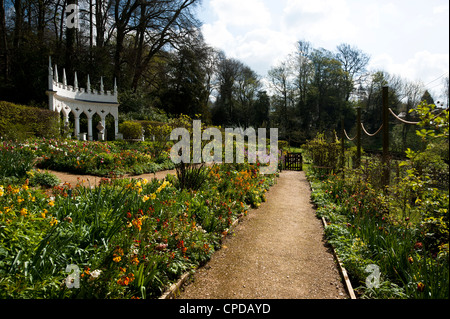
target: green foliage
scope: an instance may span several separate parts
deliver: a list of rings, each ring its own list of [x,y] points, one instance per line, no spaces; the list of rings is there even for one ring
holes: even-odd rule
[[[151,151],[153,158],[159,158],[167,148],[170,143],[170,134],[174,126],[169,124],[158,122],[154,122],[142,121],[141,123],[144,129],[144,134],[146,139],[153,140]]]
[[[209,169],[205,167],[204,168],[204,164],[193,164],[181,162],[180,164],[176,165],[176,169],[177,181],[176,185],[181,189],[185,189],[198,190],[203,184],[207,178]]]
[[[124,139],[140,139],[143,135],[143,128],[141,124],[141,123],[133,121],[125,121],[119,125],[119,130],[123,135]]]
[[[41,168],[45,168],[83,174],[90,174],[100,176],[104,176],[130,174],[141,174],[155,172],[161,170],[174,168],[174,164],[167,158],[156,163],[149,153],[149,144],[145,142],[131,143],[124,141],[120,141],[105,143],[93,141],[71,141],[47,140],[46,142],[37,142],[37,152],[42,155],[42,160],[37,164]]]
[[[308,141],[303,147],[306,151],[306,155],[311,159],[314,166],[313,169],[320,171],[329,171],[334,170],[338,167],[339,157],[339,150],[340,146],[337,141],[329,142],[326,139],[324,133],[318,133],[316,137],[312,140]]]
[[[3,101],[0,101],[0,136],[5,139],[22,140],[28,137],[45,137],[49,138],[59,136],[59,119],[58,114],[49,110],[15,104]]]
[[[317,214],[329,222],[325,232],[328,242],[334,246],[350,277],[354,286],[363,298],[373,297],[382,298],[448,298],[448,289],[443,289],[449,284],[448,271],[448,194],[435,190],[433,194],[417,185],[411,187],[410,191],[420,191],[422,195],[408,193],[404,187],[386,194],[371,188],[371,184],[365,182],[359,178],[359,173],[346,172],[344,180],[341,176],[332,175],[322,182],[316,180],[313,184],[312,200],[318,205]],[[380,270],[380,286],[375,288],[366,285],[366,279],[369,275],[366,271],[367,265],[377,265]],[[418,202],[410,204],[409,197],[405,204],[403,196],[411,195]],[[420,282],[425,285],[424,291],[418,291],[417,286]],[[403,214],[406,205],[410,205]],[[414,220],[409,216],[418,216]],[[308,178],[313,178],[310,173]]]
[[[216,166],[206,172],[204,183],[195,191],[175,188],[171,182],[175,177],[170,177],[163,181],[136,179],[105,179],[98,188],[64,186],[53,189],[50,197],[41,190],[33,190],[25,186],[0,186],[0,298],[156,298],[183,273],[206,262],[220,245],[220,239],[237,217],[247,214],[251,196],[262,197],[273,181],[273,177],[258,174],[254,166],[230,164],[226,166]],[[70,280],[67,265],[73,265],[79,268],[80,287],[70,288],[66,285]],[[246,185],[241,189],[238,185]]]
[[[16,180],[22,179],[26,177],[26,172],[30,170],[32,167],[35,159],[35,155],[31,149],[22,145],[14,143],[8,142],[3,142],[0,146],[0,181],[9,178],[18,179]]]
[[[47,171],[34,170],[32,171],[27,172],[27,174],[29,181],[29,185],[32,186],[41,186],[49,188],[59,185],[61,181],[60,181],[58,177],[51,173]]]
[[[384,168],[380,160],[376,158],[369,159],[361,167],[354,170],[344,170],[342,175],[329,175],[324,179],[319,179],[313,170],[307,173],[313,189],[311,197],[318,207],[317,214],[327,220],[329,224],[326,230],[327,239],[335,248],[362,298],[403,298],[434,299],[449,298],[449,264],[448,245],[449,231],[448,154],[441,151],[446,142],[448,150],[448,111],[442,111],[439,116],[433,112],[435,106],[422,103],[417,108],[423,129],[416,132],[428,145],[423,151],[413,151],[409,149],[406,153],[408,160],[400,162],[397,175],[386,188],[378,182]],[[368,265],[379,267],[379,281],[377,286],[368,285],[366,280],[370,274],[365,270]]]

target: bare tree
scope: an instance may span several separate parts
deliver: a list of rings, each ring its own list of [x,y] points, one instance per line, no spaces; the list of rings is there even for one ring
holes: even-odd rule
[[[355,47],[352,47],[348,44],[341,44],[337,46],[336,59],[342,63],[342,67],[345,73],[346,80],[349,85],[347,89],[346,96],[346,101],[348,101],[353,90],[355,84],[360,84],[361,78],[365,75],[366,71],[366,67],[370,59],[370,57],[362,51]]]

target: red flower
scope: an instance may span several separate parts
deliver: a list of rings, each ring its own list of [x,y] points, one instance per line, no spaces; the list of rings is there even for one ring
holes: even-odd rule
[[[417,289],[419,292],[423,292],[423,291],[425,287],[425,285],[421,282],[420,281],[417,285]]]

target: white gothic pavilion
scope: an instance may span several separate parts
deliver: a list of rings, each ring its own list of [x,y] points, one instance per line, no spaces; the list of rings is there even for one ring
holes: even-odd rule
[[[87,116],[88,124],[87,140],[93,140],[93,116],[97,113],[100,117],[103,128],[106,128],[106,117],[109,113],[114,117],[115,136],[116,140],[120,138],[118,130],[118,95],[116,81],[114,84],[114,91],[104,91],[103,80],[101,77],[100,90],[91,90],[89,74],[87,78],[87,89],[78,87],[77,73],[74,74],[74,86],[67,85],[65,70],[63,68],[63,80],[59,83],[57,65],[53,68],[51,62],[51,58],[49,58],[48,75],[48,89],[46,92],[49,97],[49,109],[59,113],[63,112],[65,124],[68,125],[70,111],[74,116],[74,133],[76,138],[86,140],[86,132],[80,132],[80,116],[83,112]],[[99,138],[104,139],[103,129],[99,126],[98,128],[100,132]]]

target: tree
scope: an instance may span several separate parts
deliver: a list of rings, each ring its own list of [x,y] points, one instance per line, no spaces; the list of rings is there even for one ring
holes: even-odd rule
[[[425,90],[425,91],[422,96],[421,99],[421,101],[425,101],[428,104],[435,104],[434,101],[434,100],[428,90]]]
[[[185,46],[172,55],[168,63],[168,67],[167,71],[168,79],[163,90],[159,92],[161,103],[161,108],[172,114],[186,114],[193,118],[197,114],[203,114],[206,118],[208,117],[207,100],[208,92],[205,85],[206,71],[201,62],[206,58],[206,52],[199,48],[192,48]]]
[[[336,59],[341,62],[344,73],[345,80],[348,85],[346,89],[346,93],[345,100],[348,101],[352,92],[354,88],[355,84],[360,84],[364,77],[366,73],[366,67],[370,61],[370,57],[362,51],[356,47],[352,47],[348,44],[341,44],[337,46]]]
[[[280,134],[285,137],[288,135],[289,119],[289,114],[288,110],[290,102],[290,97],[292,97],[293,91],[293,86],[292,82],[293,78],[292,68],[289,66],[287,61],[283,61],[277,66],[271,68],[268,72],[270,82],[270,86],[275,94],[274,98],[275,116],[275,120],[280,126]]]
[[[319,132],[325,129],[335,128],[340,121],[345,101],[346,88],[349,86],[348,79],[343,70],[339,61],[335,59],[332,53],[324,49],[318,49],[312,53],[311,58],[314,68],[314,77],[312,83],[314,90],[313,96],[314,102],[313,107],[315,107],[313,120],[316,124],[316,128]]]
[[[235,91],[236,89],[235,85],[237,78],[243,67],[243,63],[235,59],[225,57],[225,55],[222,55],[218,65],[217,73],[218,89],[218,94],[216,102],[212,111],[213,123],[219,125],[221,124],[232,125],[234,122],[236,107]]]
[[[153,57],[162,49],[167,46],[177,47],[182,46],[185,41],[186,37],[195,36],[200,23],[195,18],[190,8],[199,3],[199,0],[179,0],[167,1],[163,0],[146,2],[144,0],[140,0],[139,7],[140,13],[138,23],[135,27],[137,31],[136,36],[136,58],[133,65],[134,69],[134,73],[132,83],[132,88],[136,91],[143,73]]]
[[[270,128],[269,121],[270,102],[270,98],[266,91],[258,91],[257,98],[253,106],[253,111],[251,114],[251,121],[250,126],[253,126],[255,128],[263,127]]]

